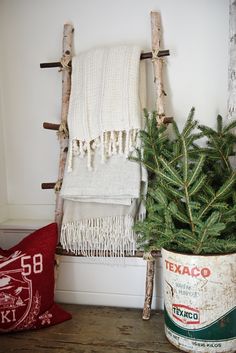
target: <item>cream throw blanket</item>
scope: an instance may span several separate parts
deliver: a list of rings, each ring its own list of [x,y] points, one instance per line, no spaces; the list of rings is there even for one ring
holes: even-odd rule
[[[123,45],[114,47],[100,48],[91,50],[73,58],[72,63],[72,80],[71,93],[68,116],[68,124],[70,136],[68,160],[68,168],[72,171],[72,158],[73,154],[87,155],[88,168],[91,168],[91,152],[98,147],[100,147],[101,158],[102,162],[109,156],[116,153],[128,155],[136,143],[137,133],[141,126],[141,122],[140,99],[145,99],[143,89],[140,94],[139,88],[140,84],[140,56],[141,52],[139,46],[129,46]],[[141,77],[144,71],[141,70]]]
[[[140,192],[141,169],[139,164],[128,160],[122,155],[115,155],[108,159],[105,163],[101,164],[99,152],[94,154],[93,159],[92,170],[87,169],[87,162],[85,158],[73,157],[73,171],[65,173],[61,192],[61,196],[66,199],[83,202],[91,202],[116,204],[131,205],[132,199],[139,198]]]
[[[138,144],[138,132],[142,127],[142,118],[140,94],[140,80],[144,80],[143,70],[140,71],[140,49],[135,46],[119,46],[108,48],[101,48],[86,52],[73,59],[72,66],[72,87],[68,117],[69,135],[70,133],[69,150],[61,193],[64,200],[64,214],[61,232],[61,243],[64,248],[76,253],[81,252],[85,255],[114,256],[122,256],[127,252],[133,254],[135,250],[136,237],[132,228],[135,218],[144,218],[145,211],[140,201],[141,191],[145,189],[146,183],[146,174],[139,164],[126,158]]]
[[[64,200],[64,220],[61,232],[61,243],[66,250],[74,252],[76,254],[82,254],[86,256],[124,256],[125,253],[130,254],[134,254],[136,247],[136,237],[132,228],[138,207],[137,200],[134,200],[131,206],[119,205],[114,205],[100,204],[81,202],[83,203]]]

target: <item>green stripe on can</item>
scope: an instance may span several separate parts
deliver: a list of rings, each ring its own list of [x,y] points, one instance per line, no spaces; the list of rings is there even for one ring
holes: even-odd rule
[[[236,307],[229,311],[224,315],[209,325],[206,326],[199,329],[186,329],[181,327],[174,322],[169,315],[165,307],[164,309],[165,325],[171,330],[176,333],[187,338],[208,341],[220,341],[232,339],[232,340],[236,338]]]

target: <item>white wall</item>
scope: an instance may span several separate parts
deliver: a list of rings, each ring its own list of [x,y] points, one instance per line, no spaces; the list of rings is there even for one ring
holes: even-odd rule
[[[2,129],[2,122],[0,117],[0,222],[7,218],[7,198],[6,185],[7,187],[6,180],[5,169],[4,152],[3,148],[4,148],[3,142]]]
[[[196,116],[203,123],[213,125],[216,114],[226,115],[228,47],[228,0],[53,0],[0,0],[0,41],[1,45],[0,68],[1,87],[0,96],[0,221],[5,217],[16,218],[53,219],[55,196],[53,191],[43,191],[40,187],[41,182],[53,181],[57,180],[57,168],[59,151],[56,134],[42,128],[43,121],[60,122],[61,88],[61,75],[57,69],[39,69],[40,62],[59,61],[61,54],[63,24],[69,21],[75,26],[74,47],[75,54],[95,46],[119,43],[136,43],[141,45],[145,51],[150,51],[151,38],[149,14],[151,10],[161,11],[164,34],[164,48],[170,50],[171,56],[166,60],[165,75],[167,98],[166,112],[182,125],[192,105],[196,107]],[[127,259],[127,265],[109,268],[103,264],[91,263],[86,259],[63,257],[57,289],[57,300],[87,304],[134,306],[142,307],[143,303],[145,276],[145,262],[140,259]],[[154,109],[153,79],[150,61],[147,65],[149,74],[149,92],[148,109]],[[20,228],[18,225],[15,231],[7,231],[0,241],[0,247],[12,232],[15,241],[21,237],[23,231],[17,230],[27,228],[23,220]],[[162,296],[159,289],[154,295],[154,307],[160,307],[162,303]],[[159,287],[160,265],[158,261],[157,278]]]
[[[5,167],[4,148],[3,131],[3,127],[1,111],[1,106],[2,108],[1,102],[1,89],[0,92],[0,222],[4,220],[7,216],[7,187],[6,178]]]
[[[0,222],[7,218],[7,190],[6,173],[5,152],[4,134],[3,123],[3,108],[4,104],[2,92],[3,88],[2,73],[0,70]],[[2,40],[1,21],[0,23],[0,42],[2,46]],[[0,57],[0,67],[2,67],[1,58],[1,54]]]
[[[170,49],[171,55],[166,61],[166,68],[167,114],[172,115],[182,124],[192,105],[196,107],[196,115],[200,121],[212,125],[217,113],[226,114],[228,47],[228,0],[118,0],[0,0],[0,14],[3,42],[1,46],[2,64],[0,68],[3,79],[2,83],[3,91],[4,111],[2,115],[4,122],[5,148],[5,158],[7,177],[7,194],[10,217],[25,218],[53,218],[54,191],[41,191],[40,184],[44,181],[55,181],[57,177],[58,148],[56,136],[53,132],[41,129],[43,121],[60,122],[61,74],[55,69],[39,69],[39,63],[60,60],[63,24],[68,21],[74,24],[75,30],[74,44],[75,53],[99,45],[119,43],[138,43],[146,50],[150,51],[150,23],[149,14],[151,10],[161,11],[164,33],[165,49]],[[4,174],[1,166],[0,182],[1,186],[0,197],[6,188],[4,182]],[[154,109],[152,88],[150,83],[149,109]],[[3,160],[3,151],[0,145],[0,164]],[[153,81],[150,75],[149,82]],[[149,62],[149,75],[151,66]]]

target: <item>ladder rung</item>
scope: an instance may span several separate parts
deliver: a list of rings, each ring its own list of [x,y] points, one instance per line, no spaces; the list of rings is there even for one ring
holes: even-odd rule
[[[48,183],[42,183],[41,185],[41,189],[54,189],[54,188],[56,184],[55,182],[52,182]]]
[[[61,62],[51,62],[49,63],[40,63],[40,68],[47,68],[62,67],[62,66]],[[148,59],[152,58],[152,52],[145,52],[147,53],[142,53],[139,60]],[[160,57],[169,56],[170,54],[169,50],[160,50],[158,53],[158,57]],[[71,62],[70,61],[68,65],[71,66]]]
[[[45,122],[43,123],[43,127],[44,129],[55,130],[59,130],[60,124],[51,123],[47,122]],[[172,123],[173,119],[173,117],[166,117],[165,116],[164,121],[165,124]]]
[[[45,122],[43,123],[43,127],[44,129],[55,130],[59,130],[60,124]]]

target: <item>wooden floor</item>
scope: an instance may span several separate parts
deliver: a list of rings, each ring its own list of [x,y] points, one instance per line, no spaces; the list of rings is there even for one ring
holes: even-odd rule
[[[151,319],[143,322],[142,317],[142,309],[131,309],[89,306],[63,304],[62,306],[73,315],[73,319],[55,326],[40,330],[1,335],[0,340],[0,352],[5,353],[97,353],[176,353],[180,351],[169,343],[165,337],[164,333],[163,312],[153,312]]]

